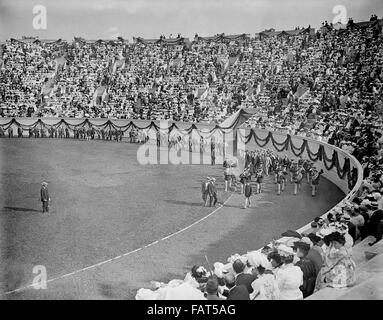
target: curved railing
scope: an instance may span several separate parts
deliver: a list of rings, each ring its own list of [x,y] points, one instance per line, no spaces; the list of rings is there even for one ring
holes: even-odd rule
[[[339,187],[346,195],[343,200],[321,216],[324,217],[336,207],[346,201],[351,201],[358,193],[361,187],[363,180],[363,170],[362,166],[356,158],[345,151],[337,147],[324,142],[304,137],[291,135],[279,132],[274,132],[262,129],[244,129],[239,131],[238,137],[239,145],[245,146],[246,150],[251,150],[255,148],[269,149],[283,156],[285,155],[292,159],[298,159],[299,157],[313,161],[316,157],[315,166],[319,169],[323,169],[324,173],[323,176]],[[296,231],[300,233],[303,233],[310,228],[310,222]],[[348,183],[350,178],[353,179],[352,184]],[[332,167],[328,163],[329,161],[333,163]],[[283,242],[286,238],[278,239]]]

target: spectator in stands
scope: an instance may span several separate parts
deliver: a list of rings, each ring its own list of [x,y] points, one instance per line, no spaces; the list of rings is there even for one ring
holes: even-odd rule
[[[367,225],[368,235],[370,235],[374,236],[376,240],[374,242],[370,243],[369,244],[369,245],[373,245],[382,239],[383,229],[383,210],[377,210],[372,213]]]
[[[257,276],[255,280],[251,284],[253,291],[250,295],[250,300],[278,300],[280,295],[278,284],[272,271],[271,270],[271,265],[263,254],[258,252],[254,252],[249,258],[251,258],[251,263],[254,268],[255,272]]]
[[[219,298],[218,291],[218,285],[219,287],[218,279],[214,276],[210,276],[207,281],[205,291],[206,289],[206,299],[209,300],[222,300]]]
[[[194,280],[195,279],[199,286],[198,289],[202,291],[202,292],[205,291],[205,287],[208,279],[208,273],[206,269],[202,266],[200,266],[194,265],[191,270],[191,276]]]
[[[280,292],[280,300],[298,300],[303,299],[303,295],[300,288],[303,284],[303,273],[299,267],[293,264],[294,258],[294,252],[292,248],[282,244],[277,248],[280,255],[282,259],[283,264],[277,272],[276,274],[276,278]]]
[[[318,274],[323,264],[323,257],[324,253],[322,248],[323,242],[321,238],[315,234],[311,233],[306,236],[311,240],[313,244],[308,253],[306,257],[314,263],[316,274]]]
[[[338,232],[334,232],[322,238],[326,246],[324,258],[324,265],[318,275],[316,282],[315,291],[319,290],[325,287],[341,288],[354,285],[356,278],[355,274],[356,266],[348,250],[344,247],[345,243],[345,237]]]
[[[294,249],[299,259],[300,260],[294,264],[302,270],[303,274],[303,283],[300,288],[303,294],[303,298],[307,297],[313,293],[315,287],[315,283],[317,275],[315,264],[307,257],[310,250],[310,244],[306,242],[302,241],[298,241],[294,243]]]
[[[249,292],[248,291],[245,285],[237,285],[236,282],[236,278],[234,274],[233,273],[229,273],[225,275],[225,282],[226,286],[229,290],[227,298],[227,300],[250,300]]]
[[[278,252],[273,249],[274,250],[270,252],[267,257],[271,264],[273,273],[275,275],[283,264],[282,259],[282,258]]]
[[[242,285],[244,285],[248,291],[250,295],[253,291],[251,284],[256,278],[256,276],[252,274],[244,273],[246,265],[243,263],[241,259],[236,259],[233,263],[232,267],[235,273],[236,277],[236,284],[237,286]]]
[[[354,242],[357,238],[358,240],[361,236],[361,234],[360,229],[364,226],[365,222],[365,220],[364,218],[357,209],[349,207],[346,207],[344,208],[347,216],[347,213],[350,217],[350,219],[349,223],[351,223],[354,227],[355,225],[355,233]]]

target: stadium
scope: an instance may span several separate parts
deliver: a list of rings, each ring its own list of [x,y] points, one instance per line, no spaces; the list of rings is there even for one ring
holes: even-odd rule
[[[91,40],[76,36],[71,41],[60,38],[49,40],[35,36],[7,37],[0,45],[0,297],[6,300],[62,299],[197,300],[303,300],[382,299],[383,263],[383,93],[383,20],[374,13],[363,20],[332,23],[325,21],[319,26],[295,27],[247,33],[184,36],[134,37],[131,42],[120,35],[112,39]]]

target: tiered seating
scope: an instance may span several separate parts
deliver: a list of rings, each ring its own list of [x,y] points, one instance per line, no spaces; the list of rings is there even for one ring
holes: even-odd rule
[[[372,246],[367,248],[365,245],[372,238],[366,239],[353,247],[353,255],[357,268],[357,280],[355,285],[351,287],[339,289],[331,288],[325,288],[311,295],[307,300],[379,300],[383,299],[383,242],[382,240]]]

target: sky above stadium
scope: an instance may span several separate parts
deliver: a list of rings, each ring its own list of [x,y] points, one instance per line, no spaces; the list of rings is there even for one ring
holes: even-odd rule
[[[171,33],[174,37],[179,33],[186,37],[193,38],[196,32],[201,36],[208,36],[223,32],[227,34],[255,33],[270,28],[278,30],[291,30],[297,26],[304,27],[310,25],[317,29],[325,19],[330,23],[338,16],[353,17],[354,21],[362,21],[369,20],[371,14],[376,13],[379,19],[383,17],[383,0],[201,0],[66,0],[0,0],[0,41],[11,37],[20,38],[24,36],[37,36],[41,39],[56,39],[60,38],[69,40],[76,36],[88,39],[113,39],[120,36],[131,41],[133,36],[140,36],[146,38],[157,38],[163,33],[167,38]],[[38,5],[42,5],[46,10],[46,21],[44,15]],[[346,10],[345,15],[343,9],[336,8],[342,5]]]

